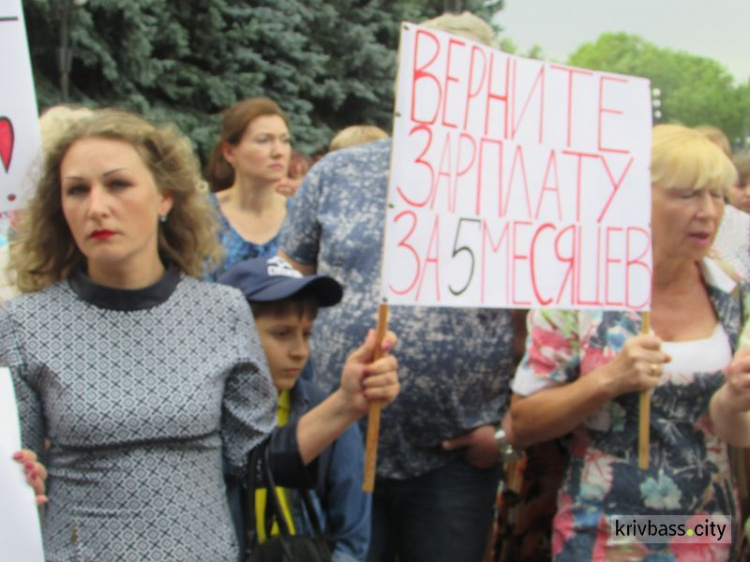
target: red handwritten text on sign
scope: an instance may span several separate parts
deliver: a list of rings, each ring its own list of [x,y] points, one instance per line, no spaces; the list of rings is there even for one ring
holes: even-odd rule
[[[6,116],[0,116],[0,160],[6,173],[9,171],[13,153],[14,141],[14,132],[12,122]]]
[[[403,30],[386,239],[383,294],[391,303],[497,307],[648,308],[651,270],[649,177],[650,114],[648,81],[637,78],[611,75],[513,57],[454,36],[409,25]]]
[[[38,176],[41,159],[41,148],[37,108],[21,0],[6,0],[0,3],[0,52],[4,54],[0,58],[0,144],[0,214],[23,207],[25,196],[30,192]]]

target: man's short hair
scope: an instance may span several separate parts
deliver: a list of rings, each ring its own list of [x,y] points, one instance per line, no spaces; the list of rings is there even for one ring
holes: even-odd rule
[[[486,21],[467,11],[460,14],[446,13],[434,18],[421,23],[422,26],[442,31],[467,38],[492,48],[498,48],[499,44],[495,37],[495,32],[491,26]]]

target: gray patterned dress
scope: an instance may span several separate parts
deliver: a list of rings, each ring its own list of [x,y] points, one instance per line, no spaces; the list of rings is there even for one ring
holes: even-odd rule
[[[49,504],[42,524],[47,561],[168,561],[235,562],[239,553],[229,515],[222,472],[222,452],[232,472],[242,473],[247,452],[274,428],[275,395],[249,309],[241,294],[233,288],[201,282],[170,269],[156,285],[139,291],[121,291],[98,286],[79,273],[44,290],[9,301],[0,312],[0,363],[11,367],[19,404],[24,446],[42,453],[45,437],[52,443],[47,455]]]

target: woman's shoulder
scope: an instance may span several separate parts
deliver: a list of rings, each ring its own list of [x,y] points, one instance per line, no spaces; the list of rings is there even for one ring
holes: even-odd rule
[[[213,281],[197,278],[189,275],[182,274],[179,286],[183,291],[187,291],[208,296],[209,295],[228,300],[236,300],[238,297],[244,300],[241,290],[234,287]]]
[[[68,298],[73,296],[73,292],[70,288],[67,280],[62,280],[37,291],[19,294],[3,302],[1,308],[8,311],[17,312],[35,308],[50,302],[57,302],[62,305]]]
[[[182,300],[193,300],[216,312],[229,309],[240,310],[244,313],[249,307],[241,291],[234,287],[211,281],[200,279],[187,275],[183,275],[179,285],[179,289]]]
[[[61,310],[69,310],[76,305],[76,300],[66,281],[60,281],[54,284],[37,291],[18,295],[2,303],[0,307],[0,331],[10,330],[16,332],[28,329],[34,331],[39,326],[59,317]]]
[[[220,226],[226,229],[228,224],[226,217],[222,209],[222,199],[224,192],[210,192],[207,196],[209,202],[209,206],[213,211],[218,219]]]
[[[362,177],[364,173],[373,169],[380,171],[383,167],[387,169],[390,162],[391,144],[391,139],[383,139],[335,151],[324,156],[311,168],[310,172],[338,177]]]

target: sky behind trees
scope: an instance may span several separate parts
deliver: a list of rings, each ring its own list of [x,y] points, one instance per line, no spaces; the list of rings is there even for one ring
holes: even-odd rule
[[[750,40],[750,0],[627,0],[567,0],[563,2],[547,0],[505,0],[504,8],[496,17],[496,21],[504,28],[501,36],[509,38],[524,52],[536,44],[541,47],[546,57],[563,62],[583,43],[596,41],[601,33],[620,31],[638,35],[660,47],[683,50],[695,55],[712,58],[726,67],[738,83],[746,83],[750,78],[750,59],[747,55],[747,45]]]

